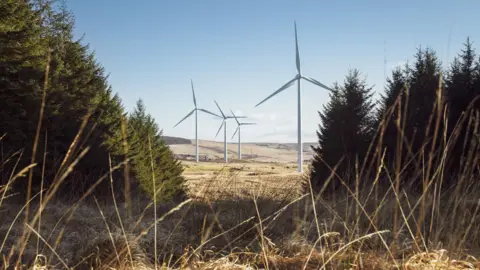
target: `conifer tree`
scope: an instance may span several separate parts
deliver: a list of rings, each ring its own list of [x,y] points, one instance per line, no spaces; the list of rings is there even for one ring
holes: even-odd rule
[[[153,179],[155,180],[155,187],[157,195],[157,200],[167,200],[174,198],[183,197],[185,194],[185,180],[182,175],[183,168],[180,162],[174,157],[173,153],[163,140],[157,124],[152,116],[146,112],[145,106],[141,98],[128,119],[130,153],[133,157],[132,168],[136,179],[140,184],[143,190],[152,197],[155,193]]]
[[[42,95],[47,51],[51,52],[50,68],[45,107],[43,116],[37,153],[47,154],[45,165],[38,154],[35,160],[39,163],[38,168],[45,167],[44,178],[40,169],[35,170],[33,193],[38,192],[42,180],[47,189],[54,180],[68,153],[69,158],[68,163],[74,160],[79,152],[89,146],[89,151],[75,166],[57,193],[70,198],[83,195],[102,175],[109,173],[111,160],[113,166],[125,158],[122,147],[121,118],[126,115],[120,99],[108,84],[104,69],[82,40],[74,40],[73,35],[74,22],[73,17],[67,10],[65,6],[55,0],[35,1],[8,0],[0,2],[0,108],[0,136],[6,135],[2,140],[4,157],[19,150],[25,150],[19,167],[27,165],[30,159],[33,140],[35,136]],[[154,194],[152,183],[152,158],[156,185],[159,190],[159,199],[167,199],[184,193],[184,179],[182,175],[182,166],[162,139],[161,134],[154,120],[146,111],[143,103],[139,101],[137,108],[127,119],[128,135],[133,161],[134,177],[150,195]],[[94,190],[98,198],[111,198],[110,181],[104,181]],[[121,174],[114,174],[114,189],[122,188],[124,182]],[[2,181],[7,179],[13,164],[9,168],[2,159]],[[15,190],[22,194],[25,190],[25,181],[16,181]],[[82,121],[86,115],[90,116],[81,136],[77,138]],[[69,147],[75,140],[79,146],[70,153]]]
[[[113,136],[120,127],[120,116],[124,113],[119,97],[112,94],[102,67],[97,63],[94,56],[82,42],[73,40],[73,19],[64,6],[54,9],[54,1],[31,1],[9,0],[0,3],[0,85],[0,134],[6,134],[2,140],[4,158],[19,150],[23,150],[22,159],[17,167],[21,168],[29,163],[37,125],[44,80],[47,50],[51,51],[50,71],[45,108],[36,159],[39,164],[35,169],[34,186],[40,187],[41,169],[45,165],[45,187],[49,186],[78,131],[83,117],[90,111],[94,112],[80,140],[82,147],[90,147],[89,153],[75,166],[74,171],[61,187],[59,194],[73,195],[72,192],[80,195],[86,190],[103,174],[109,171],[109,153],[114,146],[112,140]],[[9,171],[14,164],[4,164],[2,170],[3,180],[8,179]],[[25,181],[16,181],[16,188],[19,193],[24,192]],[[47,152],[46,165],[39,156]]]
[[[468,129],[469,119],[474,111],[480,109],[480,101],[471,103],[480,93],[480,89],[478,83],[480,76],[480,72],[476,54],[469,37],[464,44],[464,48],[458,56],[454,59],[447,75],[445,84],[446,86],[447,101],[449,108],[449,115],[448,136],[451,141],[450,153],[448,162],[449,174],[459,170],[455,168],[463,168],[463,163],[470,147],[474,146],[470,144],[472,141],[472,129]],[[462,114],[465,114],[464,120],[460,122]],[[467,130],[471,131],[467,135]]]
[[[4,123],[0,126],[0,133],[5,134],[8,130],[9,136],[4,138],[11,144],[15,144],[13,137],[23,142],[28,138],[28,132],[34,127],[34,123],[27,118],[33,118],[33,114],[39,107],[33,104],[39,100],[40,94],[40,87],[39,82],[43,75],[44,61],[46,56],[44,43],[42,42],[40,34],[41,30],[38,26],[39,16],[33,11],[31,6],[24,1],[8,0],[0,3],[0,54],[0,106],[2,109],[0,113],[1,118]],[[23,143],[16,144],[18,146]]]
[[[434,50],[428,48],[424,50],[419,49],[416,55],[416,59],[410,71],[409,90],[410,93],[407,117],[407,122],[406,126],[412,128],[407,128],[407,132],[410,136],[414,153],[420,151],[422,145],[431,134],[424,134],[429,125],[429,121],[432,114],[437,95],[441,71],[441,65]],[[433,127],[429,128],[431,132]]]
[[[317,133],[319,146],[314,148],[315,154],[312,163],[312,168],[310,179],[313,188],[318,191],[323,185],[331,173],[329,167],[333,168],[343,159],[339,165],[336,172],[347,184],[351,185],[356,173],[355,170],[355,165],[358,159],[360,167],[372,138],[373,124],[374,126],[372,95],[371,90],[373,89],[367,85],[366,81],[360,78],[360,72],[352,69],[346,77],[342,86],[335,85],[334,92],[330,94],[331,100],[319,114],[322,122]],[[338,179],[333,178],[331,182],[334,189],[339,186]]]
[[[385,132],[382,138],[382,148],[387,150],[386,160],[384,160],[390,170],[402,171],[402,179],[408,179],[409,183],[418,187],[419,183],[417,179],[423,177],[418,173],[423,171],[419,168],[423,159],[429,160],[431,154],[438,158],[437,154],[441,152],[439,135],[443,134],[443,126],[440,120],[435,145],[432,149],[437,113],[433,110],[436,102],[441,72],[441,68],[435,52],[429,48],[425,49],[419,48],[416,53],[413,65],[408,65],[403,69],[393,70],[392,78],[388,80],[385,92],[380,101],[380,108],[377,114],[377,124],[385,124]],[[391,109],[390,119],[386,119],[386,112]],[[440,91],[441,97],[440,101],[444,100],[444,94]],[[400,94],[396,107],[392,107]],[[400,168],[392,166],[400,164]],[[382,123],[382,119],[389,120]],[[401,181],[402,185],[408,183]],[[442,103],[439,108],[444,108]],[[399,118],[401,122],[397,122]]]
[[[397,127],[397,122],[400,116],[400,121],[403,122],[402,117],[407,104],[406,88],[408,87],[408,75],[405,70],[398,66],[392,73],[391,78],[387,78],[385,92],[381,95],[376,117],[376,127],[378,127],[382,137],[377,139],[378,143],[381,143],[382,151],[386,150],[386,158],[385,162],[391,166],[394,161],[395,157],[401,157],[397,151],[397,142],[401,137],[401,127]]]
[[[23,150],[22,157],[30,157],[40,107],[41,93],[41,84],[43,80],[46,55],[46,47],[41,35],[42,30],[39,25],[40,17],[32,8],[31,4],[27,1],[8,0],[0,2],[0,109],[0,136],[4,136],[1,142],[3,147],[3,157],[7,158],[19,150]],[[1,173],[5,182],[15,164],[2,162],[3,166]],[[22,168],[28,164],[28,158],[20,160],[18,167]]]

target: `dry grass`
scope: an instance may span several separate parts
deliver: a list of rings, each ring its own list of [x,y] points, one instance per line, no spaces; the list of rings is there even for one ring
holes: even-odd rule
[[[300,188],[302,177],[280,164],[213,164],[199,165],[187,163],[186,176],[189,180],[192,200],[179,204],[173,202],[152,207],[152,202],[139,199],[134,193],[130,207],[107,199],[99,202],[91,197],[77,203],[51,200],[41,208],[39,204],[30,204],[30,212],[35,216],[42,212],[38,222],[23,223],[26,205],[11,203],[7,185],[0,188],[2,199],[0,206],[0,251],[3,266],[22,266],[26,269],[60,269],[68,267],[78,269],[156,269],[189,269],[478,269],[480,265],[475,258],[480,255],[478,187],[474,186],[467,190],[442,194],[440,199],[430,196],[414,196],[405,190],[398,194],[393,187],[384,191],[379,199],[371,197],[371,188],[352,191],[346,190],[331,197],[315,196]],[[430,235],[417,238],[414,231],[419,213],[419,204],[424,207],[424,213],[436,213],[425,217],[424,222],[431,225]],[[12,177],[12,181],[26,175],[27,168]],[[396,221],[392,213],[397,206],[401,217]],[[397,231],[391,231],[396,223]]]
[[[43,211],[41,228],[41,236],[48,245],[42,241],[37,251],[35,234],[28,242],[22,260],[25,268],[44,269],[62,269],[64,264],[77,269],[153,269],[155,260],[161,269],[198,269],[320,269],[325,264],[327,269],[440,269],[476,269],[480,266],[473,257],[467,256],[466,252],[478,248],[477,227],[466,232],[467,227],[459,225],[457,220],[450,220],[451,208],[438,209],[439,218],[448,224],[434,229],[437,233],[428,248],[422,247],[423,252],[416,252],[416,245],[423,241],[414,242],[407,228],[403,227],[399,234],[399,244],[392,255],[393,234],[389,231],[393,225],[392,209],[396,202],[393,196],[386,198],[380,208],[371,201],[364,205],[365,213],[355,217],[355,204],[346,196],[335,201],[328,201],[318,198],[315,203],[316,216],[309,194],[305,194],[292,201],[289,195],[282,201],[258,197],[211,200],[210,195],[200,200],[194,200],[173,211],[177,205],[172,203],[157,206],[157,217],[172,213],[158,224],[156,240],[153,232],[154,216],[150,201],[133,201],[132,215],[129,219],[122,204],[116,207],[111,203],[84,202],[72,213],[71,203],[51,202]],[[5,239],[5,244],[0,253],[7,258],[11,254],[10,262],[15,262],[19,237],[29,227],[21,225],[24,206],[7,203],[0,209],[0,239]],[[480,218],[473,215],[475,206],[470,199],[471,193],[456,203],[458,208],[466,210],[461,220],[473,218],[475,224],[480,224]],[[413,205],[421,199],[410,198],[400,204],[407,213],[409,205]],[[377,229],[373,229],[369,221],[375,212],[379,216]],[[457,250],[462,233],[468,233],[468,237],[461,250]],[[38,205],[31,205],[32,214],[38,211]],[[427,200],[427,207],[434,207],[433,201]],[[154,259],[154,246],[158,251],[158,257]],[[72,218],[67,222],[66,218],[71,212]],[[381,243],[380,235],[388,245]],[[444,250],[456,251],[451,255]],[[62,240],[56,240],[63,233]],[[117,210],[121,218],[121,224],[117,214]]]
[[[368,231],[368,220],[362,217],[356,225],[355,217],[349,215],[355,211],[353,206],[347,214],[347,201],[325,202],[320,200],[316,204],[321,235],[319,239],[312,210],[301,210],[299,220],[295,219],[295,208],[309,206],[308,195],[290,205],[288,201],[283,202],[261,199],[257,199],[258,213],[253,200],[219,201],[210,203],[190,202],[158,224],[158,233],[156,241],[151,227],[154,222],[152,208],[141,218],[148,202],[134,202],[132,219],[124,218],[122,231],[114,205],[101,203],[98,208],[95,204],[85,203],[78,207],[68,224],[64,219],[71,209],[70,205],[56,202],[44,209],[41,229],[43,237],[52,247],[63,230],[63,239],[55,248],[55,253],[44,244],[37,252],[35,241],[30,241],[21,260],[25,265],[44,264],[50,269],[62,268],[63,262],[76,269],[87,269],[91,266],[103,270],[108,265],[116,269],[132,269],[132,263],[128,258],[133,258],[133,269],[153,269],[153,250],[156,244],[159,254],[156,262],[177,269],[249,269],[265,268],[267,261],[270,269],[316,269],[328,261],[328,269],[349,269],[356,265],[361,269],[395,269],[395,263],[388,255],[388,251],[378,240],[380,232],[389,244],[394,239],[389,231]],[[395,262],[404,269],[457,269],[476,269],[480,266],[473,258],[461,253],[451,255],[458,260],[449,258],[444,250],[416,253],[414,244],[406,232],[401,234],[401,246],[394,255]],[[16,241],[26,227],[19,225],[20,218],[14,219],[23,206],[10,204],[2,207],[0,234],[6,241],[2,254],[16,253]],[[381,228],[392,227],[391,200],[381,211]],[[162,216],[175,207],[175,204],[158,206],[157,213]],[[456,243],[447,237],[444,245],[451,249]],[[120,216],[124,217],[123,206],[119,205]],[[131,255],[125,254],[128,244]],[[443,218],[447,218],[449,213],[441,213]]]
[[[280,201],[297,198],[301,193],[301,187],[302,177],[291,168],[289,164],[269,163],[231,163],[227,164],[221,163],[216,163],[198,164],[191,162],[183,161],[186,168],[184,175],[188,181],[188,185],[191,197],[198,199],[207,199],[212,200],[242,198],[243,199],[249,199],[255,196]]]

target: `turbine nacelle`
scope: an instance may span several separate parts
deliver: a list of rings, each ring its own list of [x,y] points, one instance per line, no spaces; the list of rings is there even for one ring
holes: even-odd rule
[[[238,119],[239,118],[247,118],[244,116],[235,116],[235,115],[231,109],[232,116],[228,116],[224,114],[218,103],[217,103],[215,99],[214,101],[221,114],[222,115],[217,117],[222,118],[222,122],[215,136],[215,138],[217,137],[222,127],[224,126],[227,119],[235,119],[239,124]]]
[[[193,99],[194,109],[191,111],[174,126],[174,128],[177,126],[193,114],[195,113],[195,150],[196,162],[199,162],[199,152],[198,133],[198,111],[200,111],[214,116],[219,117],[218,115],[207,110],[202,108],[198,108],[194,89],[193,81],[194,80],[190,79]]]
[[[230,110],[233,116],[237,123],[237,127],[234,133],[233,132],[232,139],[233,139],[236,134],[240,129],[240,126],[245,125],[256,125],[256,123],[243,123],[239,122],[238,118],[242,118],[241,117],[237,117],[233,112],[234,111]]]
[[[220,116],[214,113],[202,108],[198,108],[197,106],[196,97],[195,95],[193,82],[191,79],[191,85],[192,93],[193,97],[194,109],[191,111],[174,126],[175,127],[192,115],[193,113],[197,111],[201,111],[208,114],[218,117],[220,117]]]

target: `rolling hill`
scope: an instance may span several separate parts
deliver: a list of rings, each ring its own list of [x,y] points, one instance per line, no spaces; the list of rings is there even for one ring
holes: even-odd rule
[[[296,143],[263,143],[247,142],[242,144],[242,160],[246,161],[261,162],[296,163],[297,159]],[[177,157],[184,160],[193,160],[195,157],[195,144],[194,140],[176,137],[164,136],[165,140]],[[199,144],[200,160],[209,161],[219,161],[223,159],[223,142],[219,141],[199,140]],[[312,144],[316,147],[317,143],[304,143],[304,160],[308,161],[312,158],[313,152],[311,148]],[[232,143],[228,142],[228,148],[229,159],[237,159],[237,152],[238,148],[237,143]]]

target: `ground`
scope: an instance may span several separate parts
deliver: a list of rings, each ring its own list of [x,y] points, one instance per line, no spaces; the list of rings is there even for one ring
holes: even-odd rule
[[[297,172],[297,152],[295,143],[242,143],[242,159],[238,160],[238,143],[229,143],[227,147],[228,151],[228,162],[224,163],[224,146],[223,142],[199,140],[199,147],[200,163],[195,163],[195,141],[173,139],[169,137],[167,141],[175,155],[181,160],[185,167],[185,173],[190,189],[190,194],[194,197],[203,197],[207,195],[211,197],[238,195],[250,197],[255,195],[268,198],[283,197],[282,193],[294,196],[299,194],[303,175]],[[308,171],[308,164],[313,155],[311,145],[317,145],[314,143],[304,143],[304,171]]]
[[[300,194],[301,190],[303,175],[297,171],[297,166],[293,163],[253,162],[247,161],[241,162],[235,161],[227,163],[221,162],[206,162],[182,161],[185,167],[184,176],[186,177],[190,192],[193,197],[202,197],[207,196],[217,198],[220,196],[231,196],[233,195],[247,197],[266,197],[274,199],[278,197],[284,198],[285,195],[296,196]],[[308,170],[308,166],[304,165],[304,170]]]

